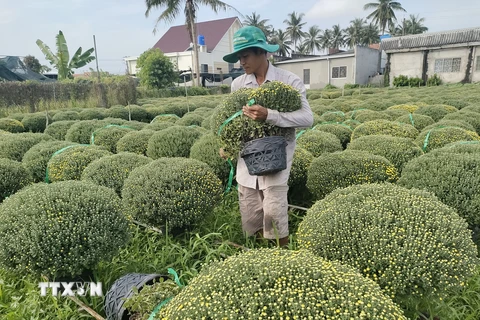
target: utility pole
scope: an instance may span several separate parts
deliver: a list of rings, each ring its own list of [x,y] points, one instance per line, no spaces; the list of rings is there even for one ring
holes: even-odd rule
[[[96,66],[97,72],[97,76],[100,84],[100,76],[98,62],[97,49],[96,44],[96,40],[95,35],[93,35],[94,44],[95,56]]]
[[[95,57],[97,72],[98,82],[98,88],[100,96],[100,107],[107,107],[107,98],[105,90],[101,81],[98,63],[97,49],[96,44],[96,39],[94,34],[93,37],[94,43]]]

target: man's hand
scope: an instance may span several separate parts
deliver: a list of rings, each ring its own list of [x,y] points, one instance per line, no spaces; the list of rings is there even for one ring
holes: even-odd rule
[[[226,156],[223,148],[220,148],[219,153],[221,158],[225,160],[227,159],[227,156]]]
[[[244,106],[243,109],[243,113],[248,117],[254,120],[263,121],[267,119],[268,113],[268,109],[259,105],[253,105],[251,106]]]

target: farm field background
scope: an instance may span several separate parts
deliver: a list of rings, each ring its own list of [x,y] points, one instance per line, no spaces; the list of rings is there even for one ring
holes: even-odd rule
[[[226,95],[141,99],[135,105],[111,107],[107,109],[81,108],[58,109],[32,113],[17,113],[4,109],[0,121],[0,319],[90,319],[90,315],[68,298],[41,297],[38,283],[46,280],[41,274],[92,272],[94,281],[102,282],[104,294],[123,275],[134,272],[167,274],[167,268],[173,268],[187,287],[198,278],[205,263],[239,254],[252,255],[253,250],[276,247],[274,243],[245,238],[242,233],[236,191],[231,169],[236,163],[222,160],[217,154],[221,144],[217,137],[216,107],[221,106]],[[408,318],[480,319],[480,269],[478,262],[480,211],[480,84],[415,88],[368,88],[309,90],[308,97],[315,119],[314,127],[297,131],[297,147],[289,185],[290,251],[305,250],[328,260],[337,260],[354,268],[369,281],[378,283],[389,307],[390,297]],[[145,319],[158,302],[153,294],[141,301],[138,313]],[[103,297],[78,298],[104,317]],[[362,213],[366,213],[373,237],[369,240],[362,229]],[[390,241],[397,245],[381,247],[382,241]],[[307,269],[319,262],[308,258]],[[231,267],[231,278],[242,271]],[[92,205],[98,219],[89,216]],[[364,246],[354,245],[355,236]],[[62,213],[54,217],[43,212]],[[93,248],[89,255],[82,247]],[[291,268],[302,268],[293,262]],[[310,208],[307,212],[296,207]],[[409,251],[419,255],[408,256]]]

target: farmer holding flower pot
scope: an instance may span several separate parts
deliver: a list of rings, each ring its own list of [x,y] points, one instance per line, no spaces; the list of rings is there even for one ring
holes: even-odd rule
[[[288,71],[272,66],[267,57],[267,52],[275,52],[279,49],[279,45],[271,45],[267,43],[265,35],[258,27],[247,26],[238,30],[233,36],[234,51],[223,57],[224,61],[231,63],[239,61],[246,73],[232,81],[231,90],[233,92],[241,88],[257,88],[266,82],[279,81],[291,86],[300,92],[301,100],[301,109],[291,112],[280,112],[256,104],[243,107],[243,114],[256,121],[263,121],[282,128],[288,128],[286,152],[287,165],[286,169],[276,173],[260,176],[250,175],[244,160],[240,157],[238,158],[236,179],[238,183],[239,202],[242,221],[242,227],[248,236],[257,235],[269,239],[279,239],[280,246],[286,246],[288,242],[288,181],[296,144],[295,139],[295,128],[305,128],[313,126],[313,115],[306,97],[306,88],[298,76]],[[225,159],[225,154],[221,148],[220,155]]]

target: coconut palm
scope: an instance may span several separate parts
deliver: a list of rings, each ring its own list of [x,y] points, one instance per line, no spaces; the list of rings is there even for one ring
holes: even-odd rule
[[[304,43],[299,43],[295,51],[296,53],[304,55],[308,55],[310,52],[310,48],[309,48],[307,43],[303,42]]]
[[[256,12],[253,12],[251,16],[247,15],[245,20],[243,22],[244,25],[249,26],[253,26],[257,27],[263,31],[267,38],[271,38],[273,31],[273,26],[271,25],[267,25],[268,20],[270,19],[261,19],[259,14],[256,14]]]
[[[314,25],[309,28],[308,32],[305,33],[305,39],[303,43],[304,44],[305,44],[307,48],[309,53],[315,54],[315,50],[320,50],[322,46],[320,41],[322,41],[321,36],[322,31],[318,26]]]
[[[272,43],[279,45],[278,55],[285,57],[290,53],[291,47],[290,47],[292,43],[289,39],[289,38],[288,34],[281,29],[274,30],[274,34],[272,38]]]
[[[307,23],[306,22],[302,22],[304,15],[303,13],[297,14],[295,11],[287,15],[289,19],[285,19],[284,21],[287,25],[286,31],[289,35],[291,40],[293,41],[293,45],[296,50],[297,47],[297,42],[301,40],[304,36],[304,32],[302,30],[303,26]]]
[[[352,48],[359,44],[363,44],[363,35],[366,22],[364,19],[357,18],[353,20],[352,19],[350,26],[348,27],[344,30],[345,36],[345,45],[349,47],[350,48]]]
[[[406,12],[406,10],[401,6],[400,2],[389,0],[378,0],[378,2],[365,4],[364,10],[368,10],[375,9],[367,17],[367,19],[373,19],[373,21],[382,31],[382,35],[385,34],[385,30],[387,29],[387,25],[389,26],[393,25],[396,21],[395,11],[402,11]]]
[[[410,19],[406,21],[408,33],[406,34],[420,34],[428,31],[428,27],[424,26],[425,18],[419,18],[419,16],[411,15],[410,14]]]
[[[331,48],[332,36],[332,30],[330,29],[326,29],[321,35],[320,40],[321,38],[320,44],[321,42],[321,48],[323,49],[327,49]]]
[[[345,36],[339,24],[332,26],[332,31],[330,45],[331,48],[338,49],[344,45],[345,41]]]
[[[365,46],[378,43],[380,42],[379,32],[378,28],[375,24],[371,23],[363,27],[362,33],[361,44]]]
[[[199,8],[199,5],[204,5],[210,7],[216,14],[220,10],[226,11],[229,9],[234,9],[240,16],[244,16],[233,7],[219,0],[145,0],[147,8],[145,14],[147,18],[153,8],[163,7],[165,8],[158,18],[153,32],[155,34],[157,30],[157,26],[160,21],[164,21],[173,22],[183,9],[186,20],[186,27],[190,36],[190,40],[193,44],[193,49],[195,64],[194,72],[197,71],[196,85],[199,85],[199,75],[200,67],[199,69],[198,47],[196,39],[197,35],[196,28],[196,22],[197,12]]]

